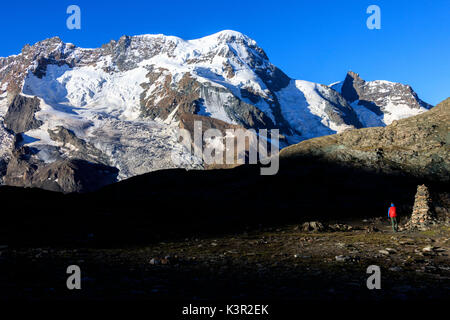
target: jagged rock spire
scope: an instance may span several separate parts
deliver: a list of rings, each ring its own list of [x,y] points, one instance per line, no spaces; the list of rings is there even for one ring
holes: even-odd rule
[[[359,96],[360,96],[358,88],[364,83],[364,80],[360,78],[359,74],[356,73],[352,71],[348,71],[346,77],[342,86],[341,93],[344,98],[350,103],[354,102],[355,100],[359,100]]]

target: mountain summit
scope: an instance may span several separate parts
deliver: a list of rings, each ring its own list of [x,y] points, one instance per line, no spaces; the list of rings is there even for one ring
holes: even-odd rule
[[[432,106],[419,99],[417,95],[409,85],[380,80],[372,81],[365,81],[356,73],[349,71],[346,76],[344,81],[330,86],[340,93],[357,113],[360,120],[364,127],[381,126],[388,125],[393,121],[421,113],[431,108]]]
[[[330,86],[290,78],[270,62],[264,50],[252,39],[236,31],[225,30],[199,39],[187,40],[172,36],[156,35],[123,36],[98,48],[90,49],[79,48],[56,37],[23,47],[22,52],[17,55],[0,59],[0,180],[6,175],[10,184],[22,186],[34,186],[66,192],[83,190],[83,179],[62,184],[64,174],[81,175],[79,168],[86,168],[84,163],[73,165],[74,160],[97,164],[98,175],[105,174],[102,184],[159,169],[175,167],[170,154],[175,150],[180,159],[178,166],[188,168],[199,167],[190,161],[191,157],[176,140],[174,130],[194,117],[214,127],[237,126],[247,128],[278,128],[283,137],[280,145],[287,146],[308,139],[356,128],[387,125],[394,120],[422,113],[432,106],[421,101],[409,86],[385,81],[372,81],[366,82],[353,73],[349,73],[343,82]]]

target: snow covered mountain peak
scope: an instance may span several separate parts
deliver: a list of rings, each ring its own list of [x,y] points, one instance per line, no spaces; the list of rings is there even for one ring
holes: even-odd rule
[[[333,84],[331,87],[341,94],[358,114],[363,126],[382,126],[390,124],[393,121],[421,113],[431,108],[432,106],[419,99],[417,95],[413,90],[411,86],[384,80],[366,81],[361,78],[356,72],[349,71],[346,76],[344,81],[339,83]]]
[[[58,168],[67,168],[67,164],[61,162],[76,159],[100,164],[118,171],[117,178],[122,179],[157,169],[179,167],[198,168],[198,159],[194,162],[175,138],[174,130],[180,126],[189,127],[189,121],[200,118],[206,126],[224,129],[233,127],[279,129],[283,137],[280,145],[285,146],[306,139],[366,126],[385,125],[393,120],[426,111],[430,107],[419,99],[409,86],[383,81],[364,81],[355,73],[349,73],[344,81],[330,86],[292,79],[270,62],[265,52],[254,40],[236,31],[224,30],[212,35],[192,40],[184,40],[175,36],[153,35],[123,36],[97,48],[83,49],[55,37],[25,46],[20,54],[0,59],[0,138],[3,142],[0,156],[8,165],[8,172],[0,173],[8,184],[20,185],[22,180],[14,178],[26,173],[26,182],[32,185],[34,168],[42,168],[42,172],[58,172]],[[53,189],[63,188],[52,175],[50,181]],[[181,160],[174,164],[170,156],[175,149]],[[24,158],[23,151],[30,160],[25,164],[16,159]],[[82,164],[77,163],[76,168],[87,168]],[[111,174],[114,170],[101,169]]]
[[[206,42],[215,43],[226,43],[243,42],[247,43],[251,45],[256,45],[256,41],[252,39],[244,34],[240,32],[232,30],[223,30],[210,35],[208,35],[197,39],[189,40],[187,41],[192,42],[199,42],[208,43]]]

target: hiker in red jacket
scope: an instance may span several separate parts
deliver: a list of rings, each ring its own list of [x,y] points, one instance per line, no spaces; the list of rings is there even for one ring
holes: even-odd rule
[[[398,228],[398,225],[396,217],[397,217],[396,208],[394,204],[392,202],[391,205],[388,210],[388,218],[390,218],[392,226],[393,231],[396,232],[397,232]]]

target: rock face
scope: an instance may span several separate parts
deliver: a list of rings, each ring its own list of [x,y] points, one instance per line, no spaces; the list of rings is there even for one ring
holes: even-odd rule
[[[73,131],[69,130],[62,126],[58,126],[53,129],[48,129],[48,133],[50,138],[54,141],[61,144],[59,148],[63,151],[70,152],[71,156],[75,158],[81,159],[92,162],[97,163],[109,164],[109,159],[106,155],[86,141],[81,139],[77,137]]]
[[[47,190],[67,193],[74,192],[84,192],[93,191],[103,186],[116,182],[117,178],[118,170],[115,168],[96,163],[91,163],[87,161],[79,159],[61,160],[46,164],[36,159],[33,154],[33,150],[27,147],[22,147],[15,150],[9,163],[4,178],[5,184],[13,186],[41,188]]]
[[[11,157],[11,151],[13,147],[14,139],[14,135],[8,130],[1,125],[1,117],[0,119],[0,147],[1,145],[0,152],[0,185],[4,184],[3,183],[3,176],[5,175],[9,160]]]
[[[426,230],[431,225],[435,224],[436,221],[432,206],[432,200],[430,196],[430,193],[426,185],[419,185],[417,188],[417,192],[415,196],[415,200],[412,214],[409,222],[405,225],[404,229],[413,229]]]
[[[341,94],[358,115],[363,127],[380,126],[387,125],[402,118],[421,113],[431,108],[432,106],[421,100],[409,85],[380,80],[372,81],[365,81],[356,73],[349,71],[346,76],[345,81],[330,86]]]
[[[3,178],[7,171],[7,163],[4,159],[0,159],[0,185],[3,184]]]
[[[337,163],[345,166],[363,169],[382,173],[409,174],[416,177],[445,182],[449,182],[450,162],[450,155],[448,131],[448,125],[450,121],[450,97],[429,111],[420,115],[396,121],[387,127],[365,128],[347,131],[339,134],[311,139],[283,149],[280,154],[281,159],[312,158],[323,161]]]
[[[397,84],[378,84],[366,83],[354,75],[344,81],[343,90],[307,81],[292,79],[271,63],[263,49],[252,39],[236,31],[226,30],[200,39],[188,40],[162,35],[123,36],[95,49],[79,48],[56,37],[44,40],[32,45],[26,45],[18,55],[0,59],[0,160],[8,164],[15,149],[11,145],[12,136],[21,134],[18,147],[29,147],[32,152],[33,165],[46,166],[51,163],[78,159],[91,163],[117,168],[119,180],[161,169],[176,168],[211,168],[200,161],[192,161],[192,157],[177,140],[175,129],[190,126],[186,119],[201,119],[208,126],[225,128],[237,126],[248,129],[279,129],[283,139],[279,142],[282,147],[307,139],[373,125],[384,125],[390,121],[426,111],[429,106],[421,102],[411,88]],[[368,114],[373,114],[378,122],[368,121]],[[14,175],[10,169],[6,181],[10,181]],[[385,99],[386,89],[389,97]]]
[[[58,161],[54,162],[49,165],[38,168],[31,178],[31,182],[30,186],[49,190],[68,193],[71,192],[86,192],[93,191],[117,181],[118,169],[95,163],[90,163],[84,160],[76,159]]]
[[[17,133],[26,132],[26,131],[38,128],[43,124],[43,122],[35,118],[35,113],[40,111],[39,105],[40,101],[37,97],[31,98],[26,97],[21,95],[16,95],[10,105],[4,119],[4,124],[6,128],[11,130]]]

